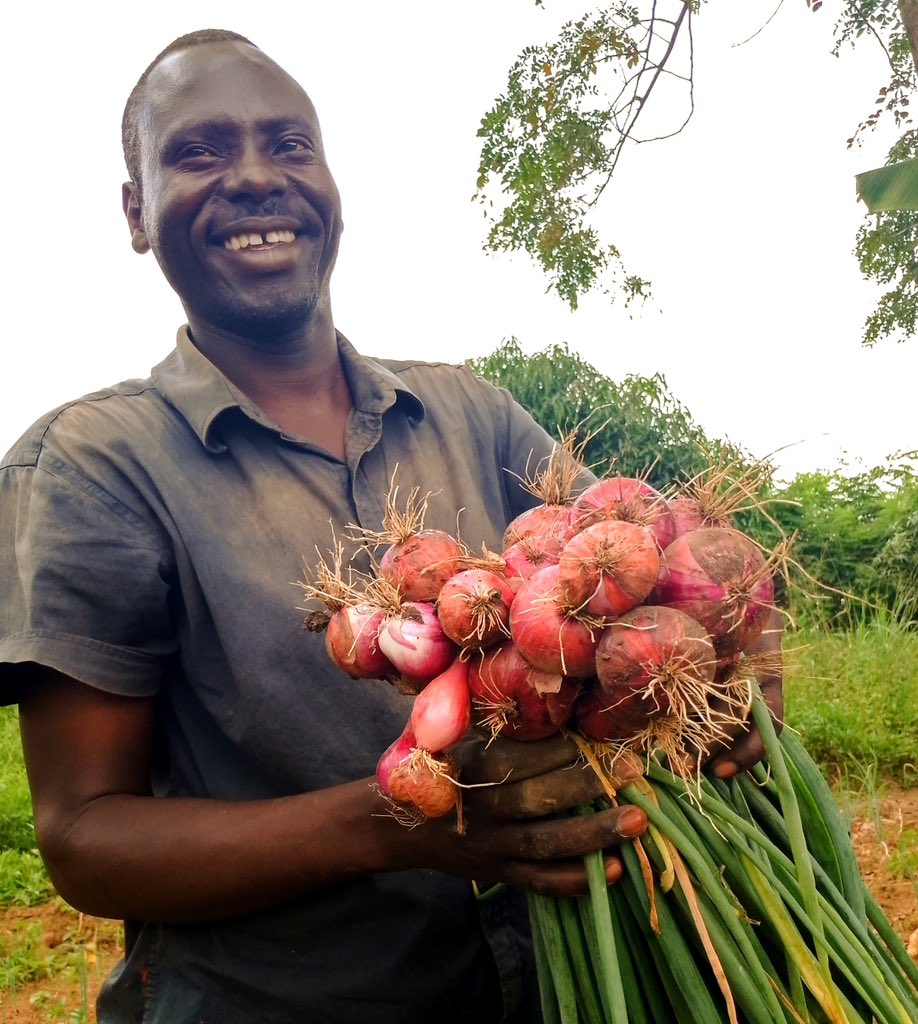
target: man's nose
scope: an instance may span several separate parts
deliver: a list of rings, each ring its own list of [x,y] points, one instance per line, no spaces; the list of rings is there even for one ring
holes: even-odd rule
[[[246,195],[259,199],[271,194],[283,191],[286,186],[286,176],[271,155],[255,142],[246,144],[236,155],[227,169],[224,179],[224,189],[228,197],[235,197]]]

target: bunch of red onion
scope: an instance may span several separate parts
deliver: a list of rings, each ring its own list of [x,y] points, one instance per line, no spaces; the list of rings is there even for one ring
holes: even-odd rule
[[[441,531],[424,529],[418,515],[402,517],[412,529],[373,535],[374,542],[389,541],[373,578],[335,597],[325,641],[331,658],[351,677],[385,678],[416,698],[405,730],[380,759],[377,782],[394,803],[433,818],[456,807],[459,791],[447,751],[471,728],[520,740],[542,739],[566,727],[596,741],[676,752],[686,747],[702,752],[728,736],[747,711],[728,682],[770,617],[774,596],[770,561],[750,539],[729,525],[710,526],[681,512],[676,518],[666,497],[642,480],[613,476],[591,485],[575,499],[542,503],[519,517],[507,527],[501,552],[474,558],[456,539]],[[312,589],[309,596],[328,597],[325,590]]]

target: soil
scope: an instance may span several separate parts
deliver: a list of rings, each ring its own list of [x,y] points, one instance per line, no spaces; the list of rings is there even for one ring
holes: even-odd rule
[[[51,973],[41,972],[37,979],[14,990],[0,989],[0,1024],[44,1024],[55,1021],[77,1024],[89,1024],[96,1019],[92,1009],[98,988],[123,951],[119,924],[80,915],[58,899],[34,908],[10,908],[0,911],[0,950],[17,931],[36,943],[31,953],[39,970],[44,962],[55,966]],[[852,805],[852,838],[865,881],[918,964],[918,788],[903,790],[889,784],[883,786],[883,800],[862,800]],[[89,1006],[88,1015],[80,1014],[81,1006]],[[83,976],[88,992],[84,1003]]]

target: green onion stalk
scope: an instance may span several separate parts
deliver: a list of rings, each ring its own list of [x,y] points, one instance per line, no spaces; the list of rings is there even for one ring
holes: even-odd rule
[[[757,687],[751,713],[765,744],[766,760],[755,771],[726,781],[700,775],[690,779],[669,770],[664,758],[650,757],[646,776],[622,786],[613,799],[643,808],[651,825],[643,837],[623,847],[624,876],[612,887],[606,885],[600,851],[586,858],[590,895],[576,899],[529,898],[545,1024],[916,1024],[918,1020],[918,970],[863,883],[845,825],[831,792],[815,763],[789,729],[779,735]]]

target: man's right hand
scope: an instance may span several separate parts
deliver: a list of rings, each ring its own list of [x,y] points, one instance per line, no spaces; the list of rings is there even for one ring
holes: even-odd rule
[[[641,834],[647,823],[644,812],[633,806],[617,807],[584,815],[570,813],[607,792],[595,771],[583,762],[575,742],[559,736],[547,740],[528,741],[469,739],[452,750],[463,787],[461,835],[454,818],[426,821],[406,837],[406,849],[415,850],[431,866],[483,882],[506,882],[551,896],[573,896],[588,891],[582,855],[600,849],[605,850],[606,879],[613,883],[621,874],[621,862],[610,849]],[[640,763],[633,755],[620,758],[609,781],[614,788],[640,775]]]

